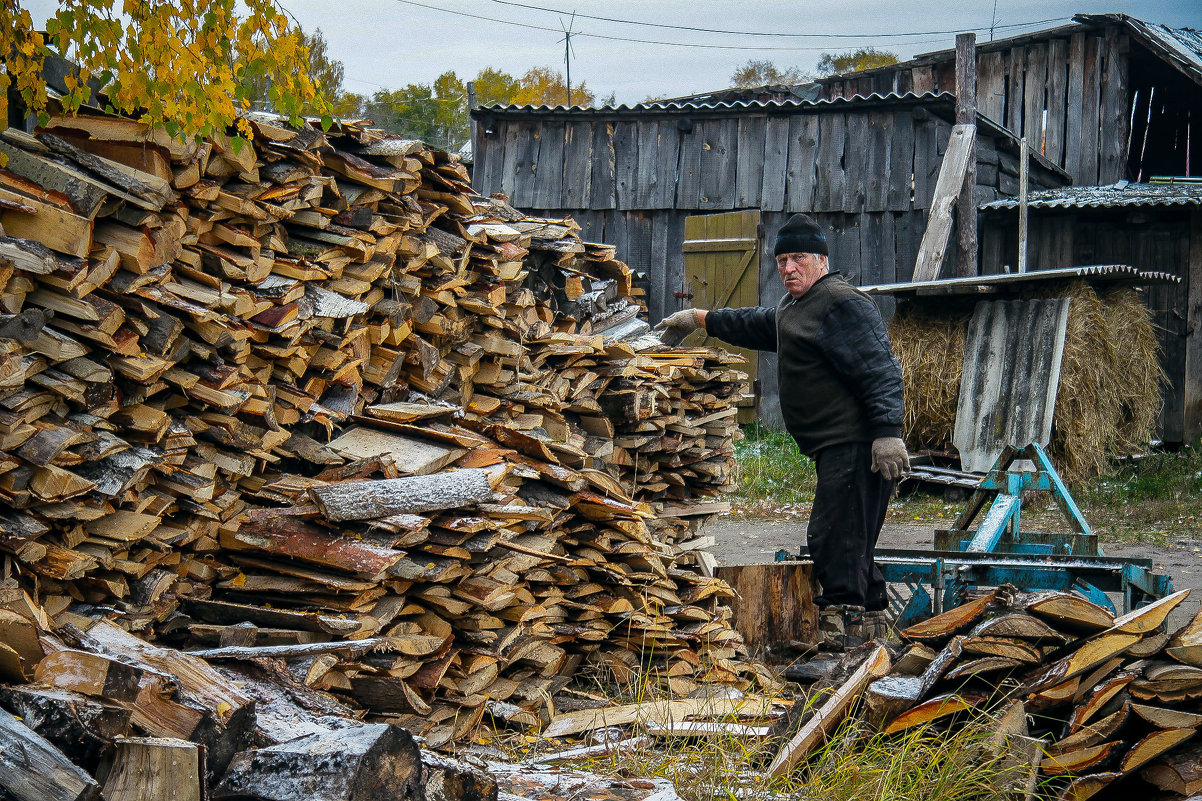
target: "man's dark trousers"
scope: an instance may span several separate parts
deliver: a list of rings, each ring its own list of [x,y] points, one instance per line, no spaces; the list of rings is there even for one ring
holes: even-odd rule
[[[886,583],[874,562],[874,551],[885,517],[894,484],[871,470],[871,442],[830,445],[816,455],[817,487],[807,533],[808,544],[822,592],[815,602],[820,607],[839,604],[862,606],[868,611],[884,610],[887,604]]]

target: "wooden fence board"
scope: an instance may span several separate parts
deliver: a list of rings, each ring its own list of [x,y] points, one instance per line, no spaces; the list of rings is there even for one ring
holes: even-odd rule
[[[765,142],[760,208],[765,211],[780,211],[786,208],[786,182],[789,168],[788,155],[792,149],[792,140],[790,132],[791,118],[784,116],[769,116],[765,123]]]
[[[616,207],[615,170],[615,158],[613,142],[614,126],[609,122],[599,122],[593,126],[592,136],[591,159],[592,164],[590,180],[589,206],[594,209],[612,209]]]
[[[761,204],[761,192],[767,148],[765,139],[766,117],[758,116],[742,116],[738,121],[738,133],[736,145],[736,172],[733,204],[734,208],[758,208]]]
[[[1079,142],[1079,165],[1073,179],[1076,183],[1094,185],[1098,184],[1098,145],[1100,114],[1101,50],[1102,38],[1097,36],[1090,36],[1085,40],[1082,101],[1081,134]]]
[[[736,144],[739,130],[737,119],[731,118],[706,120],[703,127],[704,135],[700,152],[700,182],[697,208],[709,210],[724,210],[733,208],[736,176]]]
[[[624,210],[636,208],[635,196],[640,178],[638,174],[638,152],[637,123],[633,121],[619,121],[614,124],[613,141],[615,184],[617,203],[616,208]]]
[[[821,136],[821,122],[827,115],[797,115],[790,118],[788,144],[787,197],[784,210],[805,212],[823,210],[817,195],[819,183],[818,174],[824,170],[829,156],[823,154]]]
[[[537,208],[553,208],[562,206],[564,139],[564,122],[549,121],[542,125],[539,139],[540,143],[534,177],[533,198],[532,205]]]
[[[680,145],[681,134],[672,120],[658,124],[658,155],[656,171],[657,179],[655,190],[651,196],[649,207],[661,209],[670,209],[674,207],[678,177]]]
[[[1045,147],[1045,154],[1048,159],[1059,166],[1063,166],[1067,78],[1068,41],[1064,39],[1052,39],[1048,45],[1047,72],[1047,117]]]
[[[565,129],[564,154],[564,169],[562,193],[564,208],[584,209],[589,207],[589,192],[593,159],[592,154],[592,123],[580,121],[567,122]]]

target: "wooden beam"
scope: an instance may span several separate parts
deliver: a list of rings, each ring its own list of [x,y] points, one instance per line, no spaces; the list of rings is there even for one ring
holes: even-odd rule
[[[958,124],[953,129],[941,166],[926,228],[920,248],[913,276],[914,281],[931,281],[938,278],[949,240],[952,222],[951,211],[963,189],[966,171],[976,134],[976,125]]]
[[[975,137],[970,145],[963,183],[957,205],[957,249],[956,274],[962,277],[973,276],[979,274],[977,229],[978,215],[975,196],[976,178],[976,146]],[[974,32],[956,36],[956,123],[975,127],[977,110],[977,72],[976,39]]]

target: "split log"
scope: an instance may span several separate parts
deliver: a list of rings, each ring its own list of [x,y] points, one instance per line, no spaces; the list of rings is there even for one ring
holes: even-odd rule
[[[1187,728],[1160,730],[1152,733],[1135,743],[1123,757],[1118,769],[1125,774],[1136,770],[1148,762],[1173,748],[1192,737],[1196,732],[1195,728]]]
[[[460,507],[488,500],[493,493],[485,471],[479,468],[425,476],[334,484],[309,488],[310,495],[328,521],[366,520],[386,517],[394,514],[415,513]]]
[[[1109,772],[1105,773],[1095,773],[1073,779],[1060,793],[1057,797],[1057,801],[1087,801],[1111,783],[1123,775],[1117,772]]]
[[[1195,745],[1180,752],[1162,757],[1141,771],[1142,777],[1163,790],[1181,795],[1192,795],[1202,792],[1202,745]]]
[[[455,759],[422,748],[421,757],[425,778],[425,801],[497,801],[498,793],[496,780],[489,774],[460,760]]]
[[[947,610],[940,614],[910,626],[901,632],[902,639],[921,640],[942,639],[968,627],[983,615],[987,607],[994,600],[994,593],[990,593],[960,606]]]
[[[142,801],[148,799],[167,801],[204,801],[202,751],[196,744],[182,740],[163,738],[121,738],[116,741],[113,762],[104,783],[103,796],[106,801]]]
[[[0,789],[19,801],[90,801],[99,797],[99,786],[95,780],[73,764],[49,742],[7,712],[0,711]]]
[[[31,729],[44,737],[74,763],[94,775],[102,759],[111,752],[114,739],[129,733],[132,712],[127,708],[66,690],[33,686],[0,688],[0,704],[17,716]]]
[[[1072,630],[1093,633],[1110,628],[1114,622],[1114,615],[1109,611],[1073,593],[1047,591],[1027,596],[1023,604],[1027,610],[1055,626]]]
[[[917,725],[924,725],[936,720],[973,708],[986,699],[976,696],[964,696],[957,694],[949,694],[932,699],[912,708],[898,716],[883,730],[886,735],[904,731]]]
[[[1166,621],[1170,613],[1188,597],[1191,591],[1187,588],[1170,594],[1151,603],[1116,618],[1112,626],[1112,630],[1118,632],[1143,634],[1160,628]]]
[[[215,799],[260,799],[264,801],[415,801],[423,797],[422,760],[418,747],[407,731],[389,724],[367,724],[362,726],[299,738],[279,745],[237,754],[211,797]]]

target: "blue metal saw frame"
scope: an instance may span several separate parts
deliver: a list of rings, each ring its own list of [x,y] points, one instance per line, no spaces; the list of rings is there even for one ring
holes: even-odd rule
[[[934,551],[877,549],[875,563],[890,584],[906,584],[912,589],[907,599],[896,593],[892,603],[896,623],[900,628],[961,603],[972,588],[1010,583],[1024,590],[1050,590],[1073,591],[1106,608],[1116,610],[1107,593],[1120,594],[1124,611],[1135,609],[1172,592],[1170,576],[1154,573],[1151,559],[1108,557],[1041,445],[1036,443],[1025,447],[1007,446],[983,479],[949,530],[934,532]],[[1050,492],[1073,530],[1067,534],[1021,531],[1023,494],[1036,491]],[[988,503],[989,508],[975,532],[970,526]],[[799,558],[783,551],[777,553],[777,560]],[[1033,470],[1014,464],[1021,459],[1030,460]],[[808,559],[808,549],[802,548],[800,558]]]

